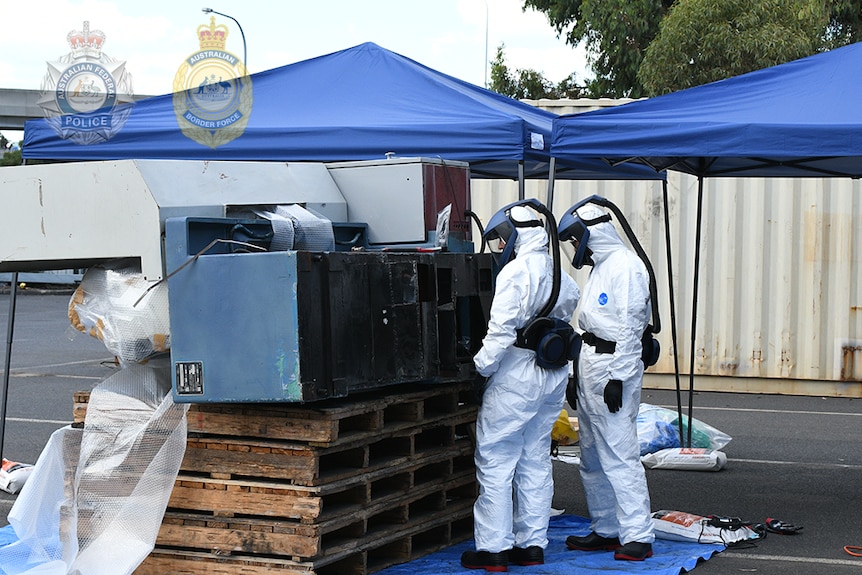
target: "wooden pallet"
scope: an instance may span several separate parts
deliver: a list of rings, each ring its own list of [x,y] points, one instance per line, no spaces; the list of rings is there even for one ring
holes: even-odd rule
[[[419,525],[401,525],[388,529],[377,529],[374,540],[358,541],[351,547],[325,557],[306,561],[298,561],[288,558],[241,554],[221,555],[207,552],[169,549],[157,546],[133,574],[136,575],[252,575],[276,574],[283,575],[361,575],[373,573],[390,566],[416,559],[472,537],[473,533],[472,508],[458,512],[453,512],[448,515],[437,514],[434,519]]]
[[[182,471],[213,474],[217,477],[240,477],[282,479],[298,485],[312,486],[337,481],[377,469],[386,468],[415,459],[444,447],[453,447],[457,441],[469,441],[469,427],[475,420],[475,408],[457,414],[436,418],[408,426],[396,425],[354,441],[342,441],[329,447],[319,447],[303,443],[217,436],[197,436],[188,438],[186,451],[181,467]]]
[[[204,404],[190,406],[187,448],[153,552],[134,573],[138,575],[209,573],[229,575],[285,574],[290,575],[363,575],[427,554],[472,537],[472,506],[476,493],[472,435],[477,409],[469,401],[470,384],[443,385],[380,390],[371,394],[301,406]]]
[[[211,435],[258,437],[297,441],[321,446],[325,446],[368,438],[393,427],[408,427],[440,417],[470,410],[469,400],[470,388],[465,384],[448,385],[416,385],[382,389],[374,392],[356,393],[347,398],[324,401],[306,405],[284,404],[216,404],[208,403],[191,405],[188,414],[188,431]]]
[[[79,428],[83,427],[86,415],[90,395],[90,391],[79,391],[73,393],[73,420],[72,427]]]
[[[306,523],[327,520],[341,514],[349,514],[385,497],[390,493],[414,489],[433,483],[439,479],[474,473],[472,458],[472,445],[464,440],[445,449],[352,475],[343,479],[314,486],[303,486],[275,480],[232,479],[182,473],[177,478],[168,506],[171,510],[202,511],[221,517],[246,516],[273,517],[299,520]]]
[[[473,480],[462,475],[432,486],[407,491],[397,496],[393,494],[353,513],[317,523],[306,523],[284,519],[244,517],[225,517],[167,511],[156,542],[159,547],[183,548],[195,551],[206,550],[216,555],[240,554],[290,558],[295,561],[307,560],[319,565],[337,560],[362,549],[379,545],[381,533],[399,534],[408,529],[418,529],[442,518],[449,520],[461,519],[471,513],[475,492],[472,487]]]

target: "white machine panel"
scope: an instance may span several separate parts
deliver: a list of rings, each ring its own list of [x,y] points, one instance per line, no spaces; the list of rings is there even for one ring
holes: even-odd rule
[[[147,264],[145,274],[162,277],[159,209],[135,164],[128,161],[95,164],[79,163],[8,167],[0,170],[0,268],[4,271],[29,271],[81,267],[91,260],[138,256]]]
[[[0,170],[0,271],[30,271],[87,267],[98,261],[126,257],[140,257],[143,275],[150,281],[160,280],[164,275],[161,240],[165,219],[174,216],[224,217],[228,207],[257,206],[299,203],[316,211],[333,221],[347,221],[347,209],[344,198],[323,163],[219,162],[168,160],[122,160],[10,167]]]
[[[368,240],[370,245],[382,245],[420,243],[426,242],[430,223],[425,221],[426,203],[435,201],[434,192],[425,180],[424,166],[431,164],[442,165],[442,160],[430,158],[393,158],[382,160],[346,162],[326,164],[330,173],[347,201],[349,221],[368,223]],[[446,166],[463,170],[468,168],[467,163],[446,161]]]

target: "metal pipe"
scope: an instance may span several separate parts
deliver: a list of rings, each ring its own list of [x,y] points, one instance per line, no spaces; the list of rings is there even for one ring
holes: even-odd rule
[[[12,273],[10,288],[10,303],[7,324],[7,334],[5,364],[3,380],[2,394],[0,394],[0,457],[2,457],[4,451],[5,429],[7,406],[9,382],[11,366],[12,343],[14,332],[14,322],[17,296],[18,276],[18,271]]]
[[[525,177],[524,164],[523,160],[518,162],[518,200],[525,200]]]
[[[696,344],[696,325],[698,301],[699,268],[700,260],[702,223],[703,199],[703,177],[701,174],[698,178],[698,192],[696,226],[695,252],[692,303],[690,363],[689,386],[688,418],[689,417],[687,438],[683,446],[686,447],[691,447],[692,435],[692,420],[695,364]]]
[[[555,180],[556,158],[551,156],[549,166],[548,184],[547,197],[547,205],[548,209],[553,213],[554,192]]]
[[[670,209],[667,178],[662,181],[664,213],[665,236],[669,293],[671,325],[671,335],[673,351],[674,365],[674,372],[676,387],[677,408],[679,433],[681,442],[684,435],[680,377],[676,312],[673,273],[670,223],[669,210]]]

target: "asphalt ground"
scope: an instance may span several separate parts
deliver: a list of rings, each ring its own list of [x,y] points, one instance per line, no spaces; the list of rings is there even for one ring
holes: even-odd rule
[[[862,546],[862,436],[862,399],[704,392],[695,392],[693,417],[732,436],[731,442],[723,449],[729,461],[722,471],[646,470],[653,509],[677,510],[702,515],[723,515],[760,523],[770,516],[804,528],[794,536],[771,534],[749,547],[732,547],[699,564],[693,572],[701,575],[739,573],[766,575],[862,574],[862,557],[853,557],[842,550],[845,545]],[[46,294],[41,289],[20,291],[16,305],[3,458],[34,464],[52,432],[72,422],[73,392],[90,389],[117,370],[102,342],[80,333],[71,339],[67,313],[69,292]],[[589,516],[576,465],[555,462],[555,508],[580,516]],[[644,390],[642,402],[676,409],[677,399],[675,391]],[[0,293],[0,340],[5,358],[8,325],[9,295]],[[0,490],[0,524],[6,525],[5,519],[16,497]],[[682,395],[683,406],[687,409],[688,395]]]
[[[652,510],[676,510],[695,514],[736,517],[755,523],[770,517],[804,528],[795,535],[772,534],[746,547],[732,547],[699,564],[693,572],[700,574],[757,573],[762,575],[845,574],[862,572],[862,557],[851,556],[842,549],[846,545],[862,546],[862,435],[862,403],[861,399],[694,392],[693,417],[732,436],[731,442],[722,449],[729,461],[721,471],[646,470]],[[576,466],[555,462],[555,490],[554,507],[576,515],[589,516]],[[677,397],[674,391],[644,390],[642,401],[676,410]],[[688,394],[683,394],[683,410],[687,414]]]
[[[44,290],[29,290],[19,291],[13,328],[11,365],[6,403],[6,417],[2,456],[7,459],[24,463],[35,463],[50,436],[55,430],[71,423],[73,416],[73,396],[76,391],[89,390],[116,371],[112,356],[101,342],[72,328],[67,313],[71,292],[66,290],[54,295],[42,295]],[[4,371],[7,348],[9,293],[1,293],[0,298],[0,341],[2,345],[0,373]],[[15,497],[0,491],[0,517],[5,525],[5,517]]]

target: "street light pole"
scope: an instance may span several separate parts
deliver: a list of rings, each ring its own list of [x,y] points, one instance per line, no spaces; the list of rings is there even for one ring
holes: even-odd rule
[[[234,21],[238,27],[240,31],[242,37],[243,47],[243,64],[246,75],[248,74],[247,59],[246,40],[243,29],[237,20],[233,17],[229,15],[219,12],[207,7],[202,8],[202,13],[211,13],[219,15],[230,19]]]
[[[487,89],[489,85],[488,80],[487,67],[488,69],[488,37],[489,19],[488,15],[489,9],[487,0],[485,1],[486,11],[485,34],[485,52],[484,75],[484,87]]]

